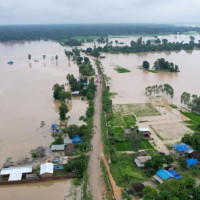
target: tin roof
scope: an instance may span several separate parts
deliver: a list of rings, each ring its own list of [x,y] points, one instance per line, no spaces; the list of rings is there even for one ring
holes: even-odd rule
[[[4,175],[15,174],[30,173],[32,172],[32,166],[24,166],[20,167],[15,167],[3,168],[0,173],[0,175]]]
[[[165,180],[170,178],[174,178],[174,175],[173,175],[169,172],[167,170],[161,169],[160,170],[156,172],[156,176],[157,174],[161,179]]]
[[[10,174],[8,181],[17,181],[22,179],[22,173],[19,173],[15,174]]]
[[[146,127],[145,127],[138,128],[139,131],[144,132],[148,132],[149,130],[150,129]]]
[[[191,150],[191,148],[187,145],[183,143],[175,145],[172,146],[179,152],[182,152]]]
[[[51,147],[51,151],[64,151],[65,145],[66,144],[60,144],[58,145],[52,145]]]
[[[40,175],[44,174],[45,173],[53,173],[54,165],[51,163],[44,163],[46,164],[41,164],[40,167]]]

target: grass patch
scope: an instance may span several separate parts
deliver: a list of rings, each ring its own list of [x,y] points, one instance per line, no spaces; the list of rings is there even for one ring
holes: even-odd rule
[[[134,115],[125,115],[124,114],[123,119],[125,123],[126,128],[130,128],[130,127],[135,125],[136,119]]]
[[[130,139],[129,141],[119,142],[118,141],[115,145],[116,151],[131,151],[132,150],[131,145]]]
[[[151,143],[147,140],[145,140],[141,142],[141,149],[145,150],[150,149],[154,149],[154,148]]]
[[[154,73],[158,73],[160,71],[156,70],[148,70],[148,72]]]
[[[130,186],[130,183],[143,182],[146,178],[145,172],[146,171],[137,169],[137,168],[134,162],[134,157],[135,159],[136,155],[130,154],[117,154],[110,158],[114,161],[110,164],[110,168],[112,175],[118,186],[123,187]]]
[[[139,123],[144,123],[149,121],[147,120],[142,120],[144,121],[139,121]]]
[[[119,73],[126,73],[131,72],[131,71],[125,68],[118,66],[117,66],[113,69]]]
[[[170,104],[171,107],[175,109],[179,108],[174,104]]]
[[[200,131],[199,127],[200,123],[200,115],[196,113],[192,112],[186,112],[180,111],[181,113],[190,119],[189,121],[185,121],[186,124],[188,124],[187,127],[193,131],[195,132],[199,132]]]
[[[113,110],[115,114],[120,113],[122,115],[129,115],[133,114],[137,117],[153,116],[157,116],[161,115],[157,109],[150,103],[141,103],[139,104],[117,104],[113,105]]]
[[[117,114],[114,114],[110,122],[110,125],[113,126],[125,126],[125,124],[123,118],[120,113],[115,113]]]

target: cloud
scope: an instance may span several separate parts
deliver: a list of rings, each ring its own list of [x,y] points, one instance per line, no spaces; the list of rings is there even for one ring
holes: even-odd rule
[[[169,23],[198,23],[200,18],[200,0],[122,0],[52,0],[4,0],[0,0],[0,24],[30,24],[53,23],[119,23]]]

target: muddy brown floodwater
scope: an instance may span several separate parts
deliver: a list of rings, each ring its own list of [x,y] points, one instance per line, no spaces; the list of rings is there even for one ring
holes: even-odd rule
[[[52,96],[52,86],[56,83],[62,84],[66,82],[66,74],[71,73],[77,77],[79,76],[78,67],[73,61],[68,61],[64,53],[64,47],[55,42],[49,41],[35,41],[33,42],[9,43],[0,43],[0,120],[1,124],[0,129],[0,165],[1,167],[7,157],[11,157],[13,161],[21,159],[25,156],[30,156],[30,150],[34,149],[39,146],[49,147],[49,146],[52,141],[50,130],[50,123],[59,122],[59,117],[57,108]],[[1,199],[21,199],[61,199],[61,195],[68,190],[63,188],[67,188],[66,184],[70,184],[72,183],[60,182],[47,183],[33,184],[26,186],[0,187]],[[85,114],[87,104],[80,100],[75,100],[72,104],[72,109],[69,113],[70,117],[70,123],[75,123],[80,124],[79,117]],[[45,126],[40,129],[41,121],[45,121]],[[12,65],[8,65],[7,62],[11,60],[15,63]],[[28,61],[28,54],[31,54],[32,58],[31,61]],[[57,54],[58,56],[58,62],[54,59]],[[44,61],[43,55],[47,55]],[[55,197],[57,193],[58,198]]]
[[[180,98],[181,94],[185,91],[189,92],[193,94],[200,94],[200,87],[197,86],[200,85],[199,73],[200,75],[200,66],[199,62],[200,52],[199,50],[195,50],[191,51],[166,52],[141,53],[133,54],[105,54],[106,58],[101,60],[105,71],[105,74],[111,78],[110,83],[112,92],[116,92],[117,94],[113,100],[113,104],[140,103],[146,102],[145,89],[148,85],[149,86],[156,84],[160,84],[169,83],[175,89],[175,94],[173,102],[180,105]],[[164,58],[168,61],[173,62],[178,65],[180,69],[180,73],[173,73],[167,72],[153,73],[146,71],[141,70],[136,67],[141,66],[144,60],[149,61],[152,68],[153,64],[158,58]],[[117,73],[113,68],[118,65],[131,70],[131,73]]]

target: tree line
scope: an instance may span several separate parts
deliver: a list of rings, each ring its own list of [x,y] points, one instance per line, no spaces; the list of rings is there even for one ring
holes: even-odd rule
[[[190,31],[200,31],[200,27],[186,27],[169,25],[157,24],[65,24],[59,25],[0,25],[0,41],[10,41],[15,40],[19,41],[26,40],[54,40],[69,39],[73,37],[80,36],[100,36],[98,37],[104,36],[106,37],[110,35],[122,35],[145,34],[152,34],[156,35],[161,34],[173,34],[182,33]]]

